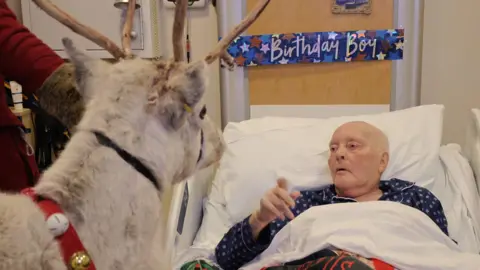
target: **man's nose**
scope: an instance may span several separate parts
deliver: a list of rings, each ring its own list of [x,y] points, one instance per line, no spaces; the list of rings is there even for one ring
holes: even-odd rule
[[[342,147],[341,147],[337,149],[336,154],[336,160],[343,160],[345,159],[345,155],[346,153],[344,148]]]

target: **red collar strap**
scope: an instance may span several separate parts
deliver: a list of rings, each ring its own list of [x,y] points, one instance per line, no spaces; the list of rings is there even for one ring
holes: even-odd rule
[[[21,191],[21,193],[31,198],[44,213],[45,215],[47,226],[58,242],[60,244],[65,263],[69,269],[76,270],[96,270],[93,262],[78,236],[74,227],[70,223],[58,204],[51,200],[38,196],[32,188],[28,188]]]

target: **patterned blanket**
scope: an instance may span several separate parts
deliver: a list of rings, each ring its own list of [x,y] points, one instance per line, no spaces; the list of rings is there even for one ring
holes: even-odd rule
[[[206,259],[201,259],[192,261],[186,263],[181,266],[180,270],[221,270],[221,268],[214,263]]]
[[[263,268],[261,270],[329,270],[344,270],[348,269],[353,270],[394,270],[393,267],[377,259],[368,259],[355,254],[339,250],[324,249],[302,259],[287,263],[283,265]]]
[[[338,250],[323,249],[302,259],[290,262],[283,265],[273,266],[263,268],[260,270],[331,270],[394,270],[393,267],[377,259],[367,259],[352,253]],[[187,262],[179,270],[221,270],[221,268],[211,261],[204,259]]]

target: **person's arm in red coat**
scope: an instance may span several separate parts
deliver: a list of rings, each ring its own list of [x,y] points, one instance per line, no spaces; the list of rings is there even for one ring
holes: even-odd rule
[[[64,62],[60,57],[19,22],[14,14],[8,7],[5,0],[0,0],[0,73],[12,80],[16,81],[22,85],[25,94],[31,94],[41,87],[44,82],[57,68],[61,66]]]
[[[83,102],[80,96],[76,90],[73,75],[73,68],[70,64],[65,64],[63,59],[33,34],[17,20],[14,14],[7,5],[5,0],[0,0],[0,73],[11,80],[15,81],[22,85],[23,91],[26,94],[36,93],[40,100],[41,107],[49,113],[56,117],[63,123],[70,128],[78,122],[83,111]]]

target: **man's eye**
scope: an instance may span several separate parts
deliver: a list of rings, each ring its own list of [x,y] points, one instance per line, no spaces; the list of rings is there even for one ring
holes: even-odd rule
[[[358,145],[354,143],[352,143],[348,145],[349,148],[353,148],[352,149],[357,147]]]

